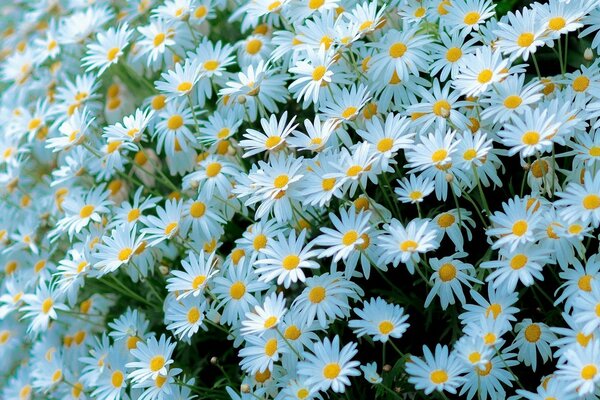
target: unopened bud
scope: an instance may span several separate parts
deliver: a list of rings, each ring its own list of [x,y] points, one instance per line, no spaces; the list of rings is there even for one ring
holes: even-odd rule
[[[584,52],[584,58],[586,61],[590,61],[593,60],[594,56],[593,52],[591,48],[586,48]]]
[[[531,165],[529,163],[525,163],[523,166],[523,168],[526,172],[527,171],[530,169]]]
[[[453,174],[447,173],[445,176],[445,180],[449,183],[453,182],[454,178]]]
[[[403,392],[402,391],[401,387],[396,387],[395,386],[394,391],[399,394],[399,393]]]
[[[195,180],[192,180],[190,183],[190,188],[196,190],[199,186],[199,181]]]
[[[160,273],[164,276],[168,275],[169,273],[169,269],[168,267],[164,265],[160,265],[159,268]]]
[[[388,372],[391,371],[392,367],[390,364],[385,364],[382,368],[384,372]]]
[[[210,363],[213,365],[217,365],[218,363],[218,358],[214,356],[212,358],[211,356]]]
[[[240,388],[240,391],[243,393],[250,393],[251,387],[250,389],[250,385],[246,384],[242,384]]]
[[[245,104],[246,102],[246,97],[243,95],[239,95],[237,98],[237,102],[240,104]]]

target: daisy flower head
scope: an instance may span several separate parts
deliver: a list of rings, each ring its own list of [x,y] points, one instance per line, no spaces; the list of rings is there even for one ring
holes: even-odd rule
[[[110,235],[103,237],[103,243],[97,245],[97,251],[94,256],[97,260],[93,268],[99,270],[99,276],[116,271],[120,267],[127,264],[136,253],[141,249],[143,249],[144,235],[137,235],[137,226],[123,225],[113,230]]]
[[[192,336],[197,333],[200,328],[206,331],[208,329],[204,323],[207,303],[204,298],[197,296],[191,296],[179,301],[173,301],[169,302],[165,313],[165,320],[169,322],[167,329],[171,330],[173,334],[181,338],[188,339]]]
[[[435,187],[433,182],[427,178],[423,177],[422,175],[410,174],[408,178],[403,178],[402,181],[398,181],[399,186],[395,189],[395,193],[399,196],[398,198],[401,202],[406,203],[418,204],[423,201],[425,197],[426,197],[434,191]]]
[[[283,285],[286,289],[290,287],[292,283],[300,282],[304,282],[306,277],[302,269],[316,269],[320,267],[317,262],[310,259],[318,255],[319,251],[312,249],[312,243],[305,244],[307,230],[302,230],[297,238],[295,230],[291,230],[287,238],[281,233],[279,233],[277,240],[270,241],[266,248],[260,250],[265,257],[256,261],[256,273],[260,276],[260,280],[268,283],[277,278],[277,285]]]
[[[475,52],[467,55],[462,58],[459,63],[459,72],[456,79],[453,82],[453,86],[462,94],[468,96],[477,96],[487,91],[489,87],[495,83],[500,81],[508,75],[508,60],[501,58],[501,51],[494,51],[490,46],[483,46],[475,50]]]
[[[524,362],[525,366],[530,366],[534,372],[537,366],[538,353],[544,364],[551,358],[552,352],[550,346],[557,338],[546,324],[539,322],[534,322],[530,319],[525,319],[521,322],[515,325],[515,330],[517,335],[512,345],[507,350],[514,348],[518,350],[517,359]]]
[[[143,382],[150,379],[155,379],[159,376],[166,376],[170,367],[173,362],[172,356],[176,343],[172,343],[170,338],[166,337],[163,333],[157,341],[156,336],[151,336],[144,342],[140,342],[135,349],[131,350],[131,354],[134,360],[125,365],[130,371],[127,377],[134,383]]]
[[[459,32],[464,35],[469,33],[473,30],[478,31],[481,24],[494,15],[495,4],[489,0],[461,0],[457,1],[452,1],[446,9],[447,15],[443,15],[440,22],[444,25],[451,27],[452,33]]]
[[[503,204],[503,212],[497,211],[490,218],[492,226],[485,232],[489,236],[496,236],[500,238],[494,242],[492,248],[500,248],[506,246],[513,252],[519,244],[532,243],[536,241],[536,235],[537,231],[540,227],[541,217],[541,209],[527,205],[527,200],[516,197]]]
[[[388,303],[381,298],[377,297],[363,302],[363,309],[355,308],[354,311],[360,319],[349,320],[348,325],[358,337],[365,335],[371,336],[374,341],[386,342],[391,338],[397,339],[403,336],[410,325],[406,322],[409,316],[404,313],[404,309],[397,305]]]
[[[467,255],[466,253],[458,253],[452,256],[439,259],[435,258],[430,258],[429,263],[434,272],[429,280],[433,281],[433,285],[425,301],[424,307],[429,307],[435,296],[439,297],[442,309],[446,309],[450,305],[455,304],[455,297],[459,300],[461,304],[466,304],[466,299],[463,292],[463,285],[470,289],[473,284],[482,283],[475,276],[475,270],[473,265],[465,263],[458,259]]]
[[[564,384],[568,391],[576,390],[579,395],[584,395],[594,393],[598,380],[600,380],[600,343],[596,338],[585,349],[579,348],[570,349],[565,355],[568,362],[559,365],[556,373],[558,381]]]
[[[157,91],[164,93],[169,97],[174,97],[190,95],[195,85],[201,77],[200,65],[196,62],[187,59],[183,64],[179,63],[175,64],[175,69],[167,71],[161,75],[162,80],[156,82],[155,84]]]
[[[276,115],[271,115],[269,119],[263,118],[260,121],[263,132],[252,129],[248,129],[246,134],[243,135],[245,139],[240,141],[240,146],[245,149],[244,158],[266,151],[273,152],[280,150],[286,146],[286,138],[298,125],[294,124],[296,116],[292,117],[288,123],[287,118],[287,111],[282,114],[278,122]]]
[[[304,353],[304,360],[298,364],[298,375],[306,377],[306,384],[323,391],[330,389],[337,393],[344,393],[345,387],[350,385],[349,377],[360,375],[360,371],[356,368],[361,364],[352,358],[357,354],[356,343],[350,342],[340,349],[340,341],[337,335],[331,341],[327,338],[315,343],[313,351]]]
[[[283,293],[271,293],[264,301],[262,306],[255,306],[253,312],[247,312],[246,317],[242,322],[242,326],[241,331],[242,335],[247,336],[255,335],[262,336],[263,334],[276,328],[281,321],[287,310],[285,306],[286,301],[283,296]]]
[[[528,60],[530,54],[535,54],[536,48],[545,45],[544,36],[546,28],[542,22],[531,9],[525,8],[521,11],[516,11],[515,13],[509,12],[507,16],[508,22],[498,22],[498,29],[494,31],[498,36],[497,47],[499,51],[506,55],[512,60],[522,57],[524,61]]]
[[[166,288],[170,292],[176,293],[177,301],[192,295],[197,298],[205,289],[213,276],[218,272],[215,268],[215,254],[213,253],[206,255],[203,249],[198,253],[191,251],[189,252],[187,257],[181,261],[183,271],[179,270],[171,270],[171,276],[167,280],[167,284]]]
[[[427,346],[423,346],[424,360],[417,357],[411,357],[410,361],[406,363],[406,371],[409,376],[408,380],[419,390],[423,390],[426,395],[430,394],[434,391],[440,392],[445,391],[449,393],[456,394],[458,388],[465,381],[461,375],[463,371],[462,364],[453,352],[449,352],[448,347],[438,344],[435,349],[435,354],[431,352]]]
[[[565,191],[556,194],[561,198],[555,203],[559,210],[559,215],[569,222],[579,221],[585,223],[590,223],[595,227],[600,226],[600,174],[593,175],[588,171],[586,171],[583,178],[583,183],[570,182],[565,189]]]
[[[378,237],[379,243],[376,245],[382,250],[379,262],[385,264],[391,263],[396,267],[401,263],[405,264],[410,274],[414,274],[416,265],[420,259],[420,254],[439,248],[439,243],[436,238],[437,234],[436,229],[429,219],[413,219],[405,226],[394,217],[389,223],[383,226],[383,234]]]
[[[62,204],[65,214],[63,218],[59,220],[55,232],[68,232],[70,238],[75,234],[79,232],[91,222],[100,223],[102,220],[102,215],[109,212],[108,206],[113,203],[108,199],[109,192],[106,189],[105,185],[100,185],[84,194],[76,193],[66,198]]]
[[[97,43],[89,44],[87,54],[82,60],[84,66],[87,66],[87,71],[98,69],[98,75],[102,75],[105,70],[112,65],[118,63],[119,59],[123,54],[124,49],[129,43],[133,31],[129,29],[128,24],[126,23],[116,28],[110,28],[104,33],[97,34]]]

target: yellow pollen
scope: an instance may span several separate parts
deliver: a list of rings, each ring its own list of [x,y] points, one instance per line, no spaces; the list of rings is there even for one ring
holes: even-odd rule
[[[380,333],[384,335],[387,335],[394,330],[394,326],[390,321],[386,320],[379,323],[378,328]]]
[[[89,265],[87,261],[80,261],[77,267],[77,272],[78,274],[84,271],[87,266]]]
[[[167,98],[163,95],[158,95],[154,97],[151,102],[151,105],[154,110],[159,110],[163,108],[164,108],[166,99]]]
[[[547,173],[549,169],[549,165],[547,161],[543,160],[535,160],[531,165],[531,171],[532,175],[536,178],[541,178]]]
[[[435,151],[434,151],[431,156],[432,162],[437,163],[439,163],[443,161],[448,157],[448,153],[446,149],[439,149]]]
[[[521,105],[522,103],[522,99],[520,96],[516,95],[510,95],[505,98],[505,99],[503,103],[504,106],[509,109],[514,109]]]
[[[333,380],[334,379],[338,377],[340,372],[341,372],[341,368],[339,364],[337,363],[327,363],[323,369],[323,376],[327,379]]]
[[[287,255],[282,261],[282,265],[284,269],[289,271],[297,268],[300,262],[300,258],[296,255],[294,254],[290,254],[292,255]]]
[[[33,118],[28,124],[28,130],[32,130],[36,129],[40,126],[42,122],[41,119],[37,118]]]
[[[485,376],[489,375],[491,371],[493,366],[491,362],[489,361],[487,361],[483,369],[479,368],[476,368],[476,371],[479,376]]]
[[[233,263],[236,265],[240,262],[241,258],[245,256],[245,251],[242,249],[234,249],[231,254],[231,258]]]
[[[53,301],[51,297],[47,298],[42,302],[41,309],[44,314],[48,314],[53,305]]]
[[[269,136],[265,142],[265,147],[270,150],[275,148],[276,147],[282,142],[282,138],[279,136]]]
[[[359,25],[359,31],[362,31],[367,30],[371,28],[373,24],[373,21],[369,20],[367,20],[365,21]]]
[[[261,49],[263,45],[262,41],[258,39],[252,39],[247,42],[246,46],[246,50],[248,54],[254,55],[258,53]]]
[[[258,251],[263,248],[266,247],[267,241],[267,237],[263,234],[258,234],[253,241],[253,246],[254,250]]]
[[[126,344],[128,350],[131,350],[136,348],[139,341],[140,343],[141,339],[136,336],[131,336],[127,339]]]
[[[295,325],[289,325],[291,326],[287,327],[284,333],[284,337],[289,340],[296,340],[300,337],[301,333],[300,329]]]
[[[581,373],[581,377],[586,380],[590,380],[594,378],[595,377],[597,373],[597,369],[596,365],[592,364],[588,364],[582,368]]]
[[[578,332],[576,336],[576,340],[580,346],[584,347],[584,348],[588,346],[589,341],[593,338],[593,334],[586,335],[581,332]]]
[[[424,16],[426,12],[426,9],[423,7],[419,7],[415,10],[414,15],[416,18],[420,18]]]
[[[471,149],[466,150],[463,154],[463,158],[468,161],[473,160],[477,155],[477,154],[476,150],[471,148]]]
[[[315,10],[321,7],[325,2],[325,0],[309,0],[308,2],[308,6],[311,10]]]
[[[448,381],[448,377],[447,373],[443,370],[435,370],[430,373],[430,379],[434,384],[438,385],[443,384]]]
[[[437,221],[438,225],[442,228],[447,228],[453,225],[454,224],[456,219],[452,214],[448,213],[444,213],[442,214],[441,214]]]
[[[51,379],[53,383],[55,383],[59,381],[62,377],[62,371],[59,369],[58,369],[52,374]]]
[[[476,24],[479,20],[480,18],[480,14],[476,11],[470,11],[464,15],[463,22],[468,25],[472,25]]]
[[[199,201],[196,201],[191,205],[190,210],[190,215],[194,218],[198,218],[202,217],[205,213],[206,207],[204,203]]]
[[[166,225],[164,232],[166,235],[170,235],[176,231],[178,227],[178,223],[176,222],[172,222]]]
[[[587,292],[590,292],[592,289],[591,284],[592,280],[592,276],[586,274],[579,278],[578,282],[578,286],[580,290]]]
[[[286,175],[280,175],[276,177],[274,181],[274,187],[278,189],[282,189],[286,187],[289,181],[289,177]]]
[[[190,308],[187,314],[187,321],[191,324],[195,324],[200,318],[200,313],[198,308],[197,307],[194,307]]]
[[[444,117],[445,118],[449,116],[452,108],[448,101],[444,100],[439,100],[434,103],[433,108],[433,113],[438,116]]]
[[[559,16],[557,16],[549,19],[548,24],[549,29],[554,31],[558,31],[562,29],[566,26],[566,22],[564,18]]]
[[[481,359],[481,355],[480,353],[476,351],[477,352],[472,352],[468,357],[469,361],[473,364],[479,363]]]
[[[4,330],[0,332],[0,344],[4,345],[10,338],[11,335],[9,330]]]
[[[207,9],[204,5],[200,5],[196,10],[195,9],[194,16],[199,19],[204,17],[207,13]]]
[[[158,374],[155,380],[155,386],[159,388],[161,388],[166,382],[168,377]]]
[[[526,255],[522,254],[516,254],[510,261],[510,267],[514,270],[518,270],[522,268],[526,265],[528,261],[528,257]]]
[[[400,245],[400,250],[404,252],[414,252],[417,250],[418,244],[416,241],[410,240],[404,240]]]
[[[265,329],[269,329],[273,327],[277,324],[278,320],[277,317],[273,316],[269,316],[265,321],[263,326]]]
[[[407,51],[407,47],[404,43],[400,42],[395,42],[397,43],[392,44],[389,49],[389,53],[390,57],[395,58],[399,58],[403,56],[406,52]]]
[[[327,71],[325,66],[320,65],[320,66],[315,67],[312,73],[312,78],[314,81],[318,81],[321,80]]]
[[[131,248],[127,247],[125,247],[119,251],[118,256],[119,261],[124,261],[128,260],[131,255],[132,255],[133,251]]]
[[[583,75],[581,75],[574,79],[574,80],[572,84],[573,89],[577,92],[582,92],[586,90],[589,86],[590,82],[589,78]]]
[[[205,170],[206,175],[208,178],[212,178],[218,175],[222,169],[222,165],[218,162],[212,162],[206,166],[206,172]]]
[[[132,222],[137,220],[139,218],[140,214],[140,210],[137,208],[133,208],[128,212],[127,217],[128,222]]]
[[[502,311],[502,307],[500,304],[496,303],[491,303],[486,310],[485,316],[487,317],[491,314],[492,314],[494,319],[497,319],[499,315],[500,315]]]
[[[354,230],[350,230],[344,234],[342,238],[342,244],[346,246],[350,246],[354,244],[357,240],[359,237],[358,232]]]
[[[539,340],[541,336],[541,330],[538,324],[533,323],[528,326],[525,330],[524,334],[525,338],[528,342],[533,343],[537,342]]]
[[[176,130],[180,128],[183,124],[183,119],[181,115],[172,115],[167,121],[167,126],[169,130]]]
[[[357,108],[353,106],[348,106],[350,107],[345,108],[341,115],[344,119],[349,119],[355,115],[357,111]]]
[[[452,47],[447,50],[446,55],[446,60],[453,63],[459,60],[462,56],[462,51],[460,48],[456,47]]]
[[[600,207],[600,196],[595,194],[587,194],[583,199],[582,204],[585,209],[590,210],[594,210]]]
[[[491,81],[493,76],[493,71],[489,69],[484,69],[478,74],[477,79],[477,81],[481,84],[485,84]]]
[[[164,357],[160,355],[155,355],[157,356],[152,357],[149,364],[150,369],[152,372],[156,372],[160,370],[164,367],[165,361]]]
[[[233,299],[238,300],[242,298],[246,292],[246,287],[243,282],[239,281],[238,281],[234,283],[233,283],[230,288],[230,295]]]
[[[309,392],[306,388],[302,388],[296,393],[296,397],[300,400],[303,400],[307,398],[308,397],[310,393]]]
[[[488,345],[491,345],[495,343],[497,338],[495,334],[491,332],[487,332],[483,337],[484,343]]]
[[[325,299],[326,295],[326,290],[324,287],[320,286],[316,286],[309,291],[308,298],[311,303],[316,304],[320,303]]]
[[[528,229],[528,225],[526,221],[524,220],[518,220],[513,224],[512,229],[512,234],[513,234],[520,237],[524,235],[527,231]]]
[[[334,188],[336,181],[336,179],[334,178],[324,178],[322,181],[322,189],[325,191],[330,191]]]
[[[359,175],[363,170],[364,169],[360,166],[358,165],[354,165],[347,169],[346,174],[347,176],[351,177],[355,177]]]
[[[517,44],[521,47],[525,48],[531,46],[531,45],[534,41],[534,37],[533,33],[527,32],[525,33],[520,34],[517,40]]]
[[[193,85],[192,82],[186,81],[181,83],[177,86],[177,90],[180,92],[187,92],[191,89]]]
[[[195,291],[196,290],[206,281],[206,276],[202,275],[199,275],[195,277],[192,282],[192,287]]]
[[[414,191],[410,193],[409,194],[409,198],[416,201],[417,200],[419,200],[423,198],[423,196],[422,192],[418,191]]]
[[[269,357],[271,357],[277,352],[278,348],[278,344],[277,339],[273,338],[267,341],[265,345],[264,350],[265,354]]]
[[[447,282],[453,280],[456,276],[456,268],[453,264],[449,263],[446,263],[441,266],[438,272],[440,278],[443,282]]]
[[[116,47],[112,47],[107,53],[107,57],[108,61],[113,61],[117,56],[120,51],[120,49]]]
[[[333,42],[333,38],[332,38],[328,36],[324,36],[321,38],[320,45],[324,46],[326,50],[328,50]],[[318,0],[320,1],[322,0]]]
[[[257,372],[254,377],[256,381],[260,383],[264,383],[265,381],[271,377],[271,373],[268,368],[263,372]]]
[[[153,42],[154,47],[157,47],[161,45],[164,41],[166,37],[166,36],[163,32],[159,33],[154,37]]]

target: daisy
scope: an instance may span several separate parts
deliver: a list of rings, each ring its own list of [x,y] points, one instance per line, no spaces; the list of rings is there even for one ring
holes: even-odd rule
[[[491,47],[484,46],[476,49],[474,53],[466,55],[459,61],[459,72],[456,79],[453,82],[453,86],[462,94],[468,96],[476,96],[487,91],[490,85],[500,81],[507,76],[508,60],[502,59],[499,51],[493,51]]]
[[[445,25],[447,24],[451,29],[452,33],[459,31],[463,34],[467,34],[473,30],[478,31],[480,25],[484,23],[486,19],[492,17],[494,13],[495,4],[488,0],[461,0],[451,2],[449,7],[447,9],[448,14],[443,16],[440,22]]]
[[[330,144],[333,134],[340,124],[336,119],[328,119],[322,122],[319,115],[315,115],[314,122],[312,122],[308,119],[304,119],[304,125],[306,132],[306,134],[296,130],[289,137],[286,141],[287,141],[290,147],[310,151],[319,152],[325,148]]]
[[[348,321],[348,325],[359,338],[365,334],[371,336],[374,341],[380,341],[384,343],[393,338],[397,339],[403,336],[410,325],[406,322],[409,316],[404,313],[404,309],[397,305],[388,303],[379,297],[363,302],[363,309],[355,308],[354,311],[360,319],[356,319]]]
[[[423,350],[425,361],[417,357],[412,357],[406,364],[406,372],[409,376],[408,381],[414,385],[416,389],[423,390],[426,395],[431,394],[434,390],[439,392],[446,391],[453,394],[456,394],[458,387],[464,382],[464,378],[461,377],[462,369],[461,363],[454,353],[450,353],[447,346],[442,346],[438,344],[435,350],[435,355],[431,352],[427,346],[423,346]]]
[[[357,87],[356,85],[352,85],[350,89],[333,87],[331,93],[328,93],[320,108],[320,111],[325,118],[333,118],[345,122],[354,120],[357,116],[359,112],[366,104],[371,97],[369,94],[367,87],[361,84]]]
[[[59,126],[59,130],[60,136],[48,138],[46,147],[56,152],[64,150],[68,150],[77,145],[83,144],[89,135],[90,128],[95,118],[91,117],[91,113],[86,107],[81,111],[78,107],[68,118],[68,119]]]
[[[480,102],[488,104],[481,114],[482,119],[491,119],[494,123],[503,122],[516,118],[524,113],[528,109],[530,105],[537,103],[543,96],[542,90],[544,86],[538,81],[532,81],[525,84],[525,74],[519,74],[517,75],[512,75],[494,86],[496,90],[493,92],[489,91],[489,97],[482,98]]]
[[[22,297],[25,304],[21,309],[24,312],[23,319],[31,319],[28,328],[28,332],[38,333],[47,330],[51,320],[56,320],[58,317],[57,311],[68,311],[69,309],[66,305],[62,303],[62,297],[53,285],[48,286],[47,282],[42,280],[36,288],[34,294],[26,294]]]
[[[433,182],[427,178],[425,178],[421,175],[409,174],[409,178],[403,178],[402,181],[398,180],[399,187],[395,189],[395,194],[399,196],[397,199],[404,203],[408,203],[417,204],[423,201],[425,197],[432,193],[434,191],[435,187]]]
[[[360,129],[356,131],[362,138],[373,146],[382,161],[382,169],[386,169],[390,159],[393,159],[397,152],[401,149],[409,148],[414,142],[413,140],[414,132],[409,132],[409,121],[406,117],[402,117],[398,114],[389,113],[386,118],[384,123],[378,118],[373,118],[366,123],[365,130]]]
[[[98,75],[102,75],[105,70],[113,64],[118,63],[120,57],[124,54],[123,51],[128,44],[133,31],[129,29],[126,23],[116,29],[111,27],[104,33],[97,34],[97,43],[88,44],[87,56],[82,59],[83,65],[87,67],[87,71],[98,69]]]
[[[67,231],[71,239],[75,233],[78,233],[92,221],[98,223],[102,222],[102,215],[109,212],[108,206],[112,203],[108,198],[108,193],[104,185],[100,185],[85,194],[81,195],[68,196],[63,202],[62,207],[65,212],[65,217],[59,220],[55,230],[57,233]]]
[[[491,282],[494,288],[501,288],[510,292],[514,292],[519,281],[526,286],[530,286],[534,284],[534,278],[543,282],[542,268],[551,260],[547,249],[541,248],[534,245],[527,245],[525,246],[518,246],[513,249],[509,250],[501,248],[499,253],[501,258],[496,261],[488,261],[481,264],[480,268],[490,268],[495,270],[487,276],[486,281]]]
[[[307,279],[302,269],[318,269],[320,264],[310,259],[320,253],[316,250],[312,250],[312,243],[305,245],[306,230],[302,230],[296,239],[296,233],[293,229],[287,238],[280,232],[276,240],[270,241],[268,246],[260,250],[266,257],[256,261],[256,273],[260,276],[260,280],[268,283],[277,278],[277,285],[283,285],[286,289],[298,281],[303,282]]]
[[[495,249],[506,246],[513,252],[519,244],[533,243],[536,239],[536,234],[541,222],[541,211],[533,207],[527,207],[526,200],[517,197],[502,204],[503,212],[497,211],[490,217],[490,221],[493,226],[486,231],[487,236],[496,236],[500,238],[491,247]]]
[[[540,19],[538,19],[534,11],[525,8],[521,11],[511,12],[507,14],[508,23],[498,21],[498,29],[493,32],[498,35],[497,49],[506,55],[509,55],[512,61],[522,56],[524,62],[528,60],[530,54],[535,54],[536,48],[544,45],[544,35],[546,28]]]
[[[436,296],[439,296],[441,305],[444,310],[450,305],[455,304],[455,295],[462,305],[466,303],[466,299],[463,292],[463,285],[470,289],[473,284],[482,284],[480,280],[474,277],[475,273],[475,269],[472,264],[465,263],[457,259],[466,256],[466,253],[458,253],[452,256],[446,257],[441,259],[433,258],[429,259],[429,263],[434,271],[429,280],[434,283],[425,301],[424,306],[428,307]]]
[[[181,63],[177,63],[174,70],[170,70],[160,75],[162,80],[155,82],[156,89],[171,98],[180,96],[189,95],[196,84],[201,77],[200,66],[196,63],[187,59],[186,59],[183,65]]]
[[[302,100],[303,107],[306,108],[311,102],[317,104],[319,97],[319,92],[322,87],[326,87],[331,82],[334,72],[330,69],[334,63],[333,53],[327,51],[322,46],[317,53],[311,48],[307,48],[307,58],[297,62],[295,66],[289,69],[291,73],[296,74],[296,79],[290,84],[289,89],[298,100]]]
[[[208,330],[204,323],[206,307],[207,304],[204,298],[197,296],[183,298],[181,301],[171,301],[165,313],[165,320],[169,323],[166,328],[170,330],[177,336],[188,339],[196,333],[201,328],[206,331]]]
[[[506,349],[508,351],[519,348],[517,358],[519,361],[523,361],[526,366],[531,366],[532,370],[536,371],[538,352],[544,364],[552,357],[552,352],[549,343],[556,341],[556,336],[552,333],[550,329],[546,324],[539,322],[534,322],[530,319],[525,319],[521,323],[516,324],[515,329],[517,335],[512,345]]]
[[[327,390],[331,388],[335,393],[344,393],[345,387],[350,385],[349,377],[354,376],[359,376],[360,372],[356,367],[361,364],[357,361],[351,360],[357,353],[356,344],[352,342],[347,344],[342,349],[337,334],[331,342],[327,337],[321,342],[316,342],[312,353],[304,352],[304,360],[298,364],[298,375],[307,377],[306,384],[319,390]]]
[[[129,263],[132,258],[141,247],[144,240],[144,234],[137,235],[137,226],[125,225],[113,230],[110,236],[103,236],[103,243],[98,245],[95,257],[97,261],[93,267],[99,270],[99,276],[116,271],[120,267]]]
[[[272,329],[277,329],[277,326],[281,321],[287,310],[285,306],[286,301],[282,293],[276,294],[271,292],[271,295],[265,298],[262,306],[255,306],[253,312],[247,312],[245,318],[246,319],[241,321],[242,327],[240,333],[246,337],[254,335],[261,336]]]
[[[410,74],[418,76],[420,71],[429,71],[428,67],[429,57],[425,49],[432,40],[426,35],[421,35],[417,33],[418,27],[413,27],[400,31],[390,29],[380,42],[369,44],[379,50],[372,58],[370,62],[373,74],[382,76],[386,81],[392,78],[395,72],[400,80],[408,80]]]
[[[146,342],[140,342],[135,349],[131,350],[134,361],[127,363],[126,367],[131,370],[127,376],[133,383],[137,383],[145,381],[149,379],[155,379],[159,376],[166,376],[170,367],[173,362],[172,353],[177,343],[171,343],[171,339],[166,337],[163,333],[158,340],[153,336],[149,337]]]
[[[266,151],[272,152],[280,150],[286,146],[286,138],[297,126],[294,115],[288,123],[287,120],[287,111],[285,111],[278,122],[276,115],[271,115],[269,119],[261,118],[261,125],[264,132],[260,132],[249,128],[244,136],[245,140],[241,140],[240,144],[244,149],[244,158]]]
[[[194,124],[192,110],[182,101],[173,99],[167,103],[165,108],[158,115],[159,120],[153,133],[153,137],[157,138],[157,148],[159,155],[163,149],[171,158],[176,155],[175,150],[176,146],[181,147],[182,151],[191,146],[187,143],[194,144],[197,140],[189,127]]]
[[[567,221],[570,222],[580,221],[586,223],[591,222],[594,227],[600,226],[600,175],[593,176],[591,173],[586,171],[583,180],[583,184],[572,182],[569,183],[564,192],[558,192],[557,196],[561,198],[554,203],[559,208],[559,215]]]
[[[355,207],[351,206],[349,210],[339,209],[340,216],[339,218],[333,213],[329,213],[329,218],[335,229],[324,227],[320,228],[322,234],[314,239],[313,243],[318,246],[325,247],[317,257],[321,258],[333,256],[333,262],[346,259],[358,246],[364,244],[365,236],[371,228],[369,224],[371,213],[362,211],[356,212]]]
[[[240,365],[241,369],[251,374],[255,374],[258,372],[273,371],[274,362],[279,361],[282,354],[288,351],[285,341],[282,340],[278,333],[272,331],[261,336],[250,335],[245,337],[246,343],[245,347],[239,351],[238,355],[242,358]]]
[[[473,52],[476,39],[472,38],[466,41],[465,38],[456,32],[450,36],[447,32],[441,31],[439,39],[441,43],[431,43],[432,57],[432,62],[430,68],[430,72],[433,76],[439,74],[440,81],[443,82],[449,77],[454,79],[458,76],[460,61],[464,56]]]
[[[358,285],[344,278],[342,272],[326,273],[309,278],[305,282],[306,286],[302,293],[293,301],[290,311],[297,312],[301,322],[308,325],[317,320],[321,328],[325,328],[333,321],[337,318],[342,318],[348,316],[350,308],[348,303],[348,299],[352,299],[357,300],[363,292]]]
[[[152,215],[144,217],[142,221],[146,227],[141,230],[142,234],[144,234],[149,246],[154,246],[165,240],[174,238],[180,231],[181,227],[181,221],[183,210],[183,203],[174,199],[172,200],[167,200],[164,208],[160,207],[156,208],[157,212],[157,216],[152,216]]]
[[[600,371],[600,342],[594,339],[586,349],[576,348],[571,349],[565,353],[567,362],[558,365],[557,376],[557,380],[563,384],[568,391],[572,391],[576,390],[579,395],[585,395],[593,393],[600,378],[599,369]]]
[[[379,262],[385,264],[392,263],[396,268],[401,261],[406,266],[410,274],[414,274],[416,265],[420,260],[419,253],[424,253],[439,248],[439,243],[436,238],[437,234],[436,229],[428,219],[412,219],[405,228],[401,222],[392,217],[391,221],[383,226],[383,234],[378,237],[379,242],[378,247],[382,250]]]

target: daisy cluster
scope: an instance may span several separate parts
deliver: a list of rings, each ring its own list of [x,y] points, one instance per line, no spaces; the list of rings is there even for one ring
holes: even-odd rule
[[[277,400],[458,398],[473,399],[600,399],[600,59],[600,0],[557,0],[518,6],[514,12],[489,0],[134,0],[25,0],[3,2],[0,11],[0,399],[273,399]]]

